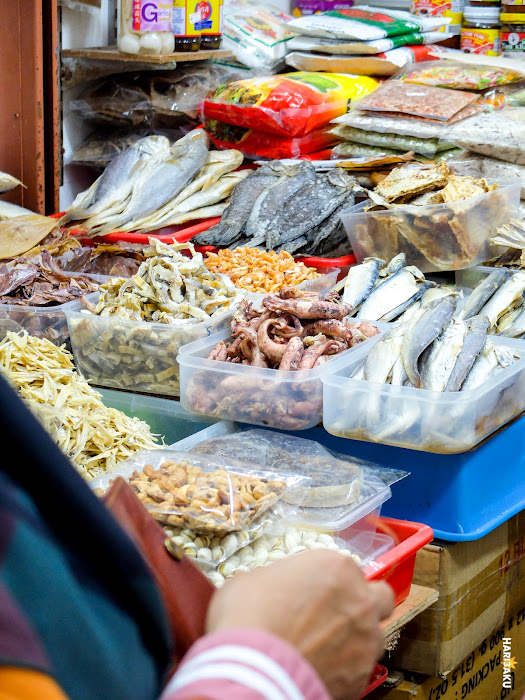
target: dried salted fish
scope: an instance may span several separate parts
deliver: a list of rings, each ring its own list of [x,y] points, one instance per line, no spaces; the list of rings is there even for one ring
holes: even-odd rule
[[[23,333],[8,332],[0,345],[0,369],[15,388],[48,428],[61,449],[67,455],[85,479],[94,478],[139,451],[161,447],[147,424],[135,417],[130,418],[120,411],[105,406],[99,393],[76,371],[71,354],[46,340]]]
[[[0,171],[0,195],[11,190],[20,185],[25,187],[21,181],[9,174],[4,172]]]
[[[57,221],[51,218],[32,213],[16,216],[0,222],[0,260],[10,259],[25,253],[38,244],[57,227]]]
[[[199,253],[189,257],[178,252],[183,249],[193,252],[192,246],[169,246],[151,238],[151,245],[143,250],[145,258],[137,273],[130,279],[113,279],[101,286],[101,294],[98,304],[89,311],[73,313],[68,320],[76,363],[84,375],[97,384],[165,395],[179,395],[179,377],[178,354],[181,346],[219,330],[228,323],[230,311],[234,309],[241,296],[227,277],[220,277],[207,270]]]
[[[446,187],[448,181],[449,167],[443,162],[434,167],[423,166],[419,167],[413,165],[400,167],[393,170],[387,176],[376,188],[375,192],[381,196],[388,202],[393,202],[402,198],[404,199],[430,191]]]
[[[112,316],[133,321],[147,321],[166,324],[195,323],[223,314],[229,310],[231,306],[241,298],[234,289],[206,268],[201,254],[194,254],[190,259],[179,251],[192,249],[187,246],[167,245],[151,237],[149,247],[144,249],[145,262],[141,264],[137,274],[127,280],[113,279],[101,286],[101,296],[94,310],[95,314],[103,317]]]

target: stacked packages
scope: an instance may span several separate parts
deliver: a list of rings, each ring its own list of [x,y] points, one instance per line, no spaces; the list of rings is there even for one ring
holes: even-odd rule
[[[285,59],[289,65],[301,70],[322,70],[330,72],[351,72],[364,75],[389,76],[405,64],[441,56],[447,49],[425,46],[443,41],[449,35],[437,30],[447,25],[452,20],[441,17],[417,17],[407,12],[390,10],[366,6],[356,8],[336,10],[294,19],[287,26],[299,35],[288,42],[288,49],[294,51]]]
[[[332,74],[298,72],[236,81],[221,86],[202,104],[202,119],[213,142],[218,148],[236,148],[247,155],[272,158],[288,158],[328,148],[339,141],[328,125],[331,120],[346,113],[349,102],[365,96],[376,88],[378,82],[371,78]]]

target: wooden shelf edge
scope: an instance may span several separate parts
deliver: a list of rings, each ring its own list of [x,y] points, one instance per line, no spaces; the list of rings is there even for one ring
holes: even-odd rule
[[[176,52],[168,55],[160,56],[134,55],[122,53],[114,46],[108,47],[95,47],[75,49],[62,49],[62,57],[67,58],[120,61],[144,64],[161,65],[177,62],[202,61],[214,58],[224,58],[231,57],[232,53],[226,49],[209,50],[205,50],[194,52]]]

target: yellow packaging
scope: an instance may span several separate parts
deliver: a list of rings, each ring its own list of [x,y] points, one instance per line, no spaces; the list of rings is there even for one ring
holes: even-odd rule
[[[201,21],[200,4],[199,0],[173,0],[173,33],[175,37],[194,36],[201,36],[201,31],[200,27]]]
[[[219,35],[221,32],[221,0],[200,0],[197,5],[200,12],[201,18],[199,27],[201,35]]]
[[[500,55],[500,28],[483,28],[463,27],[461,31],[461,50],[467,53],[481,54],[491,56],[496,56]]]
[[[451,18],[451,23],[447,26],[442,28],[440,31],[456,34],[460,34],[463,16],[463,12],[465,4],[465,0],[411,0],[410,7],[410,13],[417,15],[421,15],[425,17],[441,17]]]

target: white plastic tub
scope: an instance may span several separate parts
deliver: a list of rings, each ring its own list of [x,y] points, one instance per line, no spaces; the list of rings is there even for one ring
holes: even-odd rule
[[[299,371],[284,371],[230,363],[207,359],[210,352],[218,342],[231,340],[230,330],[226,330],[183,347],[179,355],[181,390],[180,395],[182,404],[187,410],[204,415],[285,430],[303,430],[315,426],[322,420],[323,402],[323,392],[321,378],[331,373],[363,345],[368,345],[369,340],[336,356],[328,362],[316,368]],[[381,332],[387,325],[374,322]]]
[[[525,342],[493,336],[492,341],[495,345],[508,347],[520,355],[520,359],[474,390],[462,392],[436,392],[410,387],[401,387],[350,378],[352,373],[367,354],[375,339],[369,340],[368,346],[359,349],[332,373],[323,377],[324,427],[331,434],[342,437],[437,453],[450,454],[466,452],[525,410]]]
[[[229,326],[232,316],[230,312],[201,323],[180,325],[122,320],[116,317],[106,317],[95,315],[78,305],[67,310],[67,319],[76,367],[87,379],[99,386],[170,396],[179,396],[179,372],[178,355],[182,346],[212,334]]]
[[[472,267],[494,256],[488,239],[495,235],[498,228],[509,221],[519,206],[521,184],[519,180],[500,184],[497,189],[479,196],[452,203],[423,206],[404,205],[388,210],[364,211],[370,200],[365,201],[342,212],[341,217],[358,263],[371,256],[389,260],[401,252],[406,252],[407,265],[415,265],[423,272],[455,270]],[[419,232],[420,246],[411,244],[404,235],[415,231]]]

